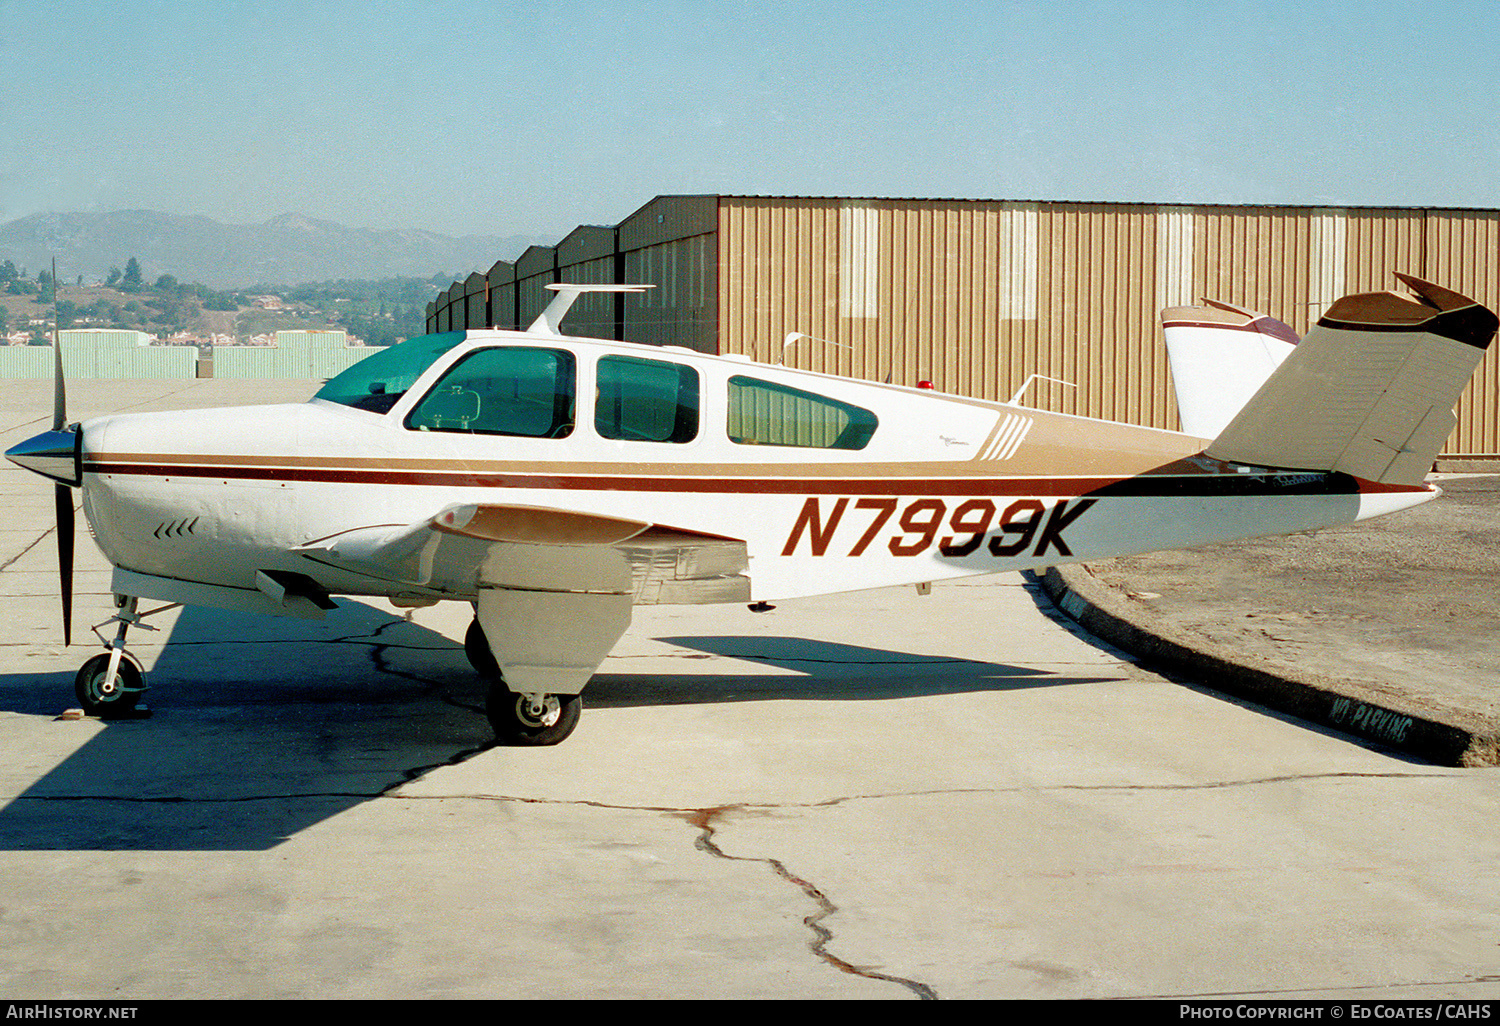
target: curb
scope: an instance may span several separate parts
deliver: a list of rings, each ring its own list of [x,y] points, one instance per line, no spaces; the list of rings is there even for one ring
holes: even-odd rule
[[[1083,564],[1026,572],[1026,576],[1040,585],[1058,609],[1091,634],[1139,658],[1143,665],[1187,678],[1214,689],[1442,765],[1468,767],[1500,765],[1500,737],[1436,719],[1409,709],[1394,708],[1354,694],[1354,688],[1340,689],[1336,682],[1293,676],[1281,670],[1244,665],[1202,643],[1170,638],[1144,624],[1126,597],[1097,581]]]

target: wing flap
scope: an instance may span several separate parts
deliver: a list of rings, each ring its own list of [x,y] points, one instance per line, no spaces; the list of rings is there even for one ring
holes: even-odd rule
[[[630,564],[635,604],[705,604],[750,601],[746,542],[662,528],[652,528],[618,547]]]

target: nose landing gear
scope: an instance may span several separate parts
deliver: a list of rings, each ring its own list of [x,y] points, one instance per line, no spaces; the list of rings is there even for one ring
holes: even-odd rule
[[[138,614],[138,599],[133,596],[115,595],[115,601],[119,611],[114,617],[92,628],[108,651],[86,661],[75,678],[75,694],[85,714],[105,719],[118,719],[140,714],[137,709],[140,696],[146,689],[140,662],[125,650],[125,640],[128,628],[133,625],[149,630],[158,629],[143,622],[145,617],[176,607],[176,603]],[[112,623],[119,624],[114,640],[105,642],[101,629]]]
[[[75,694],[85,714],[105,719],[124,718],[136,712],[139,696],[145,690],[141,670],[119,650],[89,658],[75,677]]]

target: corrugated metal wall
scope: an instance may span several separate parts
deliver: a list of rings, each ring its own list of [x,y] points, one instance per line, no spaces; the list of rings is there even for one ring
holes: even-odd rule
[[[487,275],[490,292],[490,326],[505,329],[513,329],[517,328],[516,294],[514,264],[501,260],[492,265]]]
[[[196,376],[197,350],[191,346],[160,346],[119,348],[70,343],[64,339],[64,378],[147,379],[191,379]],[[52,347],[48,346],[0,346],[0,379],[31,378],[52,378],[54,363]]]
[[[1269,313],[1303,334],[1330,303],[1346,293],[1399,287],[1391,272],[1405,271],[1466,293],[1495,310],[1500,304],[1500,212],[913,200],[723,197],[718,198],[719,350],[776,362],[788,332],[801,332],[827,341],[798,340],[784,351],[787,365],[908,384],[927,379],[943,390],[994,399],[1009,398],[1032,373],[1063,379],[1077,388],[1037,380],[1026,391],[1027,403],[1060,411],[1176,429],[1177,417],[1158,317],[1161,308],[1215,298]],[[1449,454],[1500,454],[1500,361],[1491,350],[1459,407],[1459,429],[1446,447]]]
[[[519,325],[523,328],[534,322],[556,295],[544,286],[557,282],[556,247],[530,246],[515,262],[516,287],[518,300]],[[465,327],[463,323],[454,323],[453,330]]]
[[[215,346],[213,352],[213,376],[217,378],[328,379],[384,348],[375,346],[350,346],[344,331],[285,331],[276,333],[276,344],[269,346]]]
[[[1062,379],[1079,387],[1034,381],[1026,395],[1032,404],[1104,418],[1163,421],[1176,415],[1165,379],[1165,352],[1138,357],[1154,333],[1157,208],[954,201],[725,199],[720,206],[720,350],[805,368],[912,385],[926,379],[941,390],[993,399],[1009,398],[1032,373]],[[796,340],[783,351],[784,340],[793,331],[815,337]]]
[[[575,284],[615,284],[618,276],[617,253],[618,228],[611,226],[580,226],[559,242],[556,248],[558,281]],[[617,294],[584,294],[579,296],[564,319],[562,330],[568,334],[596,338],[615,339],[618,332]]]
[[[144,379],[190,379],[196,376],[198,352],[195,346],[152,346],[147,344],[150,336],[142,332],[123,330],[74,330],[60,331],[65,378]],[[0,346],[0,378],[52,378],[54,366],[53,349],[49,346]]]
[[[465,325],[481,327],[490,325],[489,296],[489,287],[487,277],[477,271],[470,274],[463,284]]]
[[[1426,216],[1422,242],[1426,278],[1459,291],[1500,313],[1500,211],[1432,211]],[[1500,354],[1493,343],[1457,407],[1458,426],[1444,451],[1461,455],[1500,455]]]
[[[707,353],[718,352],[721,249],[717,246],[719,198],[714,196],[656,197],[619,224],[619,248],[623,258],[623,282],[654,285],[648,291],[624,297],[623,339],[647,344],[677,345]]]
[[[564,328],[573,333],[750,355],[759,360],[903,384],[929,380],[939,389],[993,399],[1008,399],[1033,375],[1024,401],[1044,408],[1171,429],[1178,423],[1158,311],[1212,297],[1270,314],[1302,333],[1343,294],[1399,287],[1391,272],[1405,271],[1466,293],[1495,310],[1500,307],[1500,211],[1065,203],[964,200],[658,196],[611,229],[584,226],[553,248],[532,247],[507,279],[506,309],[519,304],[518,326],[530,323],[552,296],[541,287],[552,281],[645,283],[656,288],[621,300],[622,326],[609,324],[603,297],[584,297]],[[1500,359],[1492,349],[1462,400],[1449,454],[1500,454]],[[478,327],[457,282],[429,307],[429,331]],[[616,240],[613,259],[602,248],[610,231]],[[806,336],[783,348],[792,331]],[[490,306],[497,309],[492,268]]]

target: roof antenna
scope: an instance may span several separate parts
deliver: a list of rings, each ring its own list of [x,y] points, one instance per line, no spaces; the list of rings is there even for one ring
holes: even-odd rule
[[[852,350],[856,350],[855,346],[813,336],[803,333],[793,331],[785,337],[781,356],[776,363],[784,364],[787,349],[796,341],[804,338],[815,341]]]
[[[1057,383],[1076,389],[1076,384],[1062,379],[1033,373],[1025,381],[1008,402],[1012,405],[1022,405],[1021,399],[1033,381],[1038,379]]]

